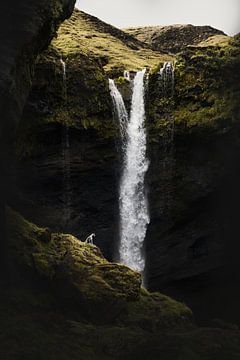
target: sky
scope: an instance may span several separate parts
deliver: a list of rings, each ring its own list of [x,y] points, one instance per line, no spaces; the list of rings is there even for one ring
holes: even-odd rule
[[[124,28],[134,26],[162,25],[177,24],[210,25],[223,31],[229,35],[233,35],[240,32],[240,0],[120,0],[116,1],[112,0],[77,0],[77,7],[81,10],[95,16],[108,23],[120,28]]]

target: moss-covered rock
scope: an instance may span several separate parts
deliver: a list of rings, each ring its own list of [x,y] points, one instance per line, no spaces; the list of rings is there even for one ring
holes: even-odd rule
[[[186,324],[190,321],[192,314],[186,306],[160,294],[151,294],[141,286],[141,275],[123,265],[108,262],[96,246],[84,243],[70,235],[58,234],[49,234],[49,230],[41,228],[27,221],[17,213],[8,209],[8,223],[10,239],[10,252],[14,267],[28,278],[30,274],[50,284],[55,293],[63,303],[73,306],[83,315],[95,322],[101,321],[105,323],[115,319],[119,324],[139,327],[147,331],[156,331],[177,326],[182,323]]]
[[[215,44],[215,46],[195,47],[190,47],[177,57],[175,64],[175,85],[174,96],[166,95],[162,93],[161,86],[159,79],[159,67],[155,67],[150,73],[148,101],[148,119],[150,131],[156,129],[155,134],[163,135],[165,130],[168,130],[167,124],[172,121],[174,122],[174,134],[176,138],[179,135],[186,136],[190,134],[202,137],[209,137],[213,134],[219,133],[223,133],[229,130],[239,122],[239,101],[240,97],[239,82],[240,75],[239,71],[240,59],[239,48],[237,43],[238,35],[222,47]]]
[[[50,283],[56,294],[66,303],[79,307],[80,312],[90,316],[93,321],[101,320],[107,322],[114,316],[123,324],[139,326],[147,330],[158,329],[175,326],[179,323],[191,320],[191,312],[186,306],[160,294],[151,294],[141,286],[141,275],[120,264],[108,262],[96,246],[87,244],[70,235],[58,234],[49,234],[49,230],[40,228],[26,220],[17,213],[9,209],[8,214],[8,222],[10,238],[10,250],[14,265],[24,273],[32,273]]]
[[[209,137],[212,132],[226,132],[233,126],[238,124],[240,115],[238,106],[240,97],[239,83],[240,77],[240,73],[238,70],[240,63],[240,55],[239,48],[233,40],[226,46],[222,47],[215,47],[191,49],[180,56],[176,64],[176,111],[174,112],[175,124],[177,128],[182,126],[185,132],[200,132],[205,130],[205,136],[207,132]]]
[[[42,229],[27,221],[14,211],[8,210],[8,220],[11,243],[11,253],[15,271],[11,283],[1,290],[0,297],[1,304],[0,311],[1,328],[0,333],[1,354],[5,360],[15,360],[22,356],[25,360],[40,359],[54,359],[58,358],[62,360],[74,359],[104,360],[143,359],[147,357],[151,360],[157,359],[160,353],[163,360],[177,358],[186,360],[201,359],[238,360],[240,352],[240,337],[238,327],[210,328],[198,328],[191,323],[192,313],[186,306],[158,293],[150,293],[139,285],[140,276],[124,266],[117,264],[110,264],[103,258],[98,248],[92,245],[87,245],[70,235],[52,234],[50,242],[47,229]],[[122,299],[121,308],[116,309],[118,299]],[[83,302],[83,298],[88,302]]]
[[[42,229],[28,222],[16,213],[9,211],[9,224],[12,255],[18,266],[23,269],[34,271],[40,276],[51,282],[57,293],[65,300],[74,304],[84,307],[87,312],[94,312],[94,319],[101,318],[102,314],[101,306],[105,308],[109,306],[109,313],[102,316],[107,317],[112,315],[112,311],[119,312],[124,302],[139,300],[140,292],[141,276],[123,265],[111,263],[104,259],[100,251],[96,246],[87,244],[82,242],[70,235],[52,234],[49,242],[49,233],[46,229]]]

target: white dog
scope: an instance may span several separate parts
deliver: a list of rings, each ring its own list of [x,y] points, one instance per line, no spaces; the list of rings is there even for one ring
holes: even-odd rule
[[[96,233],[93,233],[87,237],[85,241],[85,243],[90,244],[92,244],[93,246],[94,242],[94,239],[96,235],[94,234]]]

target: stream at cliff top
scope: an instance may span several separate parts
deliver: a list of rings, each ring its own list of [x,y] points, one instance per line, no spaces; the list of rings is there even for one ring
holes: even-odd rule
[[[145,104],[144,100],[145,90],[144,85],[145,69],[136,73],[133,83],[133,90],[130,117],[128,115],[122,97],[113,80],[110,80],[109,83],[115,111],[118,118],[122,140],[121,147],[123,155],[123,161],[122,172],[120,181],[119,200],[120,222],[120,243],[119,247],[120,261],[124,264],[139,272],[143,273],[145,266],[145,257],[143,251],[143,244],[145,239],[147,227],[150,221],[147,197],[145,189],[145,176],[148,169],[148,162],[146,154],[147,143],[145,125]]]

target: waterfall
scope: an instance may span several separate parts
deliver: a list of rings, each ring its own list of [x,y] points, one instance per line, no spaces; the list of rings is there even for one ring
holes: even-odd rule
[[[63,125],[62,132],[62,147],[63,169],[63,202],[64,222],[65,226],[67,226],[71,217],[71,179],[70,156],[70,150],[69,131],[69,127],[67,123]],[[62,73],[63,91],[63,95],[65,102],[67,99],[67,73],[66,64],[61,58],[60,60],[62,67]]]
[[[114,106],[118,115],[120,127],[124,127],[123,133],[125,136],[122,141],[123,157],[123,168],[120,183],[119,210],[120,208],[120,246],[119,250],[121,262],[135,270],[143,273],[145,266],[145,258],[143,252],[143,245],[149,220],[148,206],[145,188],[145,175],[148,169],[148,161],[146,155],[146,139],[145,122],[144,83],[145,69],[136,74],[133,84],[133,92],[130,118],[126,116],[127,114],[121,94],[115,87],[114,82],[110,80],[110,88]],[[123,112],[123,105],[125,110]]]
[[[122,96],[115,84],[114,80],[110,79],[109,80],[109,86],[111,95],[113,102],[115,114],[119,121],[119,124],[120,132],[122,140],[122,145],[124,142],[124,140],[126,136],[126,130],[128,122],[128,115]]]
[[[172,108],[173,102],[175,84],[174,63],[172,62],[165,62],[163,66],[160,70],[159,72],[160,88],[162,98],[165,98],[169,103],[168,102],[168,107],[169,111]],[[174,119],[171,114],[170,116],[169,114],[170,121],[169,122],[169,127],[170,135],[169,139],[171,146],[173,145],[174,131]]]
[[[162,86],[163,95],[166,97],[170,97],[173,96],[174,92],[174,81],[175,83],[174,74],[174,64],[171,62],[165,62],[163,66],[159,71],[160,79]]]
[[[173,114],[174,110],[174,91],[175,85],[174,62],[165,62],[159,72],[159,100],[161,100],[164,105],[164,109],[165,133],[162,139],[161,159],[162,166],[161,170],[165,177],[165,182],[167,185],[162,192],[161,196],[162,200],[162,216],[166,216],[167,213],[170,221],[172,220],[170,214],[169,209],[174,208],[174,181],[175,165],[176,159],[174,138],[175,132],[175,123]]]
[[[66,64],[61,57],[60,61],[62,66],[63,74],[63,84],[66,85]]]

